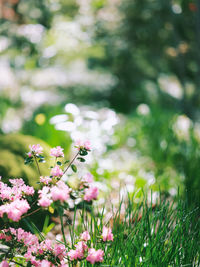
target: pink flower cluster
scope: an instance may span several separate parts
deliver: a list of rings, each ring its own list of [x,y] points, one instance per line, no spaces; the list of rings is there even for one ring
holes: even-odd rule
[[[81,235],[81,239],[85,241],[91,240],[90,239],[90,235],[88,231],[84,231]]]
[[[32,265],[38,267],[55,267],[53,266],[67,267],[69,262],[72,261],[85,260],[93,264],[103,261],[104,251],[100,249],[90,248],[90,235],[88,231],[82,233],[73,248],[69,250],[69,246],[62,244],[55,243],[48,239],[41,242],[37,237],[37,236],[25,231],[21,228],[16,229],[11,227],[0,231],[0,240],[6,244],[11,242],[10,246],[17,249],[11,252],[10,260],[14,257],[15,252],[23,257]],[[61,179],[63,172],[61,168],[57,165],[51,169],[51,176],[40,176],[41,189],[38,192],[38,205],[42,207],[49,207],[54,201],[55,203],[55,210],[61,203],[55,201],[64,202],[69,200],[70,196],[75,196],[75,199],[80,198],[89,202],[97,198],[99,192],[97,187],[94,186],[93,181],[93,176],[89,173],[85,174],[81,180],[79,189],[70,189]],[[30,209],[30,207],[26,197],[34,195],[34,190],[32,186],[27,186],[22,179],[9,179],[11,186],[2,182],[0,178],[0,198],[2,205],[0,205],[0,217],[2,217],[6,214],[8,218],[15,222],[19,221],[23,215]],[[27,164],[33,162],[33,156],[37,159],[38,157],[38,162],[42,162],[43,158],[40,154],[42,153],[43,149],[39,144],[30,146],[30,151],[25,162]],[[92,149],[89,141],[84,142],[78,141],[75,146],[80,150],[75,157],[79,155],[84,156]],[[112,229],[104,226],[101,237],[104,242],[109,241],[113,241]],[[64,156],[63,149],[59,146],[51,149],[50,155],[56,158]],[[5,256],[4,261],[0,262],[0,267],[5,267],[10,266]],[[36,210],[32,212],[37,212],[37,208]]]
[[[89,202],[94,199],[97,199],[97,197],[99,193],[99,191],[97,187],[88,187],[90,188],[86,188],[85,191],[84,200],[88,202]]]
[[[101,262],[103,261],[104,251],[100,249],[96,250],[93,248],[88,248],[88,247],[82,240],[75,245],[76,249],[74,250],[70,250],[67,254],[70,260],[70,261],[77,260],[81,260],[86,257],[86,260],[92,264],[96,263],[97,262]]]
[[[100,249],[96,250],[94,248],[90,248],[88,251],[88,255],[86,259],[86,260],[92,264],[95,264],[97,262],[101,262],[103,261],[104,251]]]
[[[51,240],[47,239],[40,243],[38,242],[33,245],[34,246],[29,246],[27,247],[27,251],[24,256],[25,257],[27,261],[29,261],[35,266],[41,266],[41,262],[45,266],[65,266],[64,258],[67,254],[66,251],[66,247],[62,244],[53,244],[53,242]],[[56,259],[57,264],[56,265],[52,264],[51,260],[52,258]],[[39,260],[43,257],[44,258],[43,261]],[[62,264],[58,264],[59,261]]]
[[[88,202],[91,202],[89,201],[97,199],[99,192],[98,188],[92,185],[92,184],[94,180],[93,179],[93,175],[91,173],[87,173],[82,177],[81,182],[81,188],[84,187],[84,195],[83,199]]]
[[[33,153],[37,156],[43,153],[43,149],[39,144],[35,144],[31,146],[32,145],[29,145],[30,151],[29,153],[28,151],[28,156],[31,157],[32,156],[32,152]]]
[[[39,191],[39,200],[38,202],[39,206],[46,207],[50,206],[53,201],[58,201],[58,200],[62,202],[68,200],[70,196],[69,197],[69,192],[70,192],[69,188],[64,182],[60,180],[55,185],[51,187],[45,186],[40,190]]]
[[[37,236],[25,231],[21,228],[15,229],[10,227],[9,229],[5,229],[0,231],[0,240],[4,240],[8,242],[12,240],[12,244],[15,242],[20,243],[23,245],[23,249],[25,249],[24,254],[25,260],[31,262],[32,265],[39,267],[44,266],[42,267],[49,266],[58,266],[65,267],[67,266],[64,261],[64,256],[65,258],[67,254],[66,251],[66,247],[62,244],[54,244],[51,240],[47,239],[41,242],[40,243],[37,237]],[[54,259],[54,265],[51,261],[51,259]]]
[[[47,185],[53,180],[48,176],[44,176],[46,177],[40,176],[40,182],[46,185]]]
[[[63,172],[59,167],[57,164],[55,167],[51,169],[51,176],[56,177],[62,177],[63,176]]]
[[[87,252],[88,247],[85,242],[81,241],[79,242],[75,245],[76,249],[74,251],[73,249],[68,252],[67,254],[69,257],[69,258],[71,261],[79,259],[79,260],[83,259],[85,255]]]
[[[88,231],[86,231],[81,234],[80,239],[83,241],[79,241],[75,246],[76,249],[71,249],[67,254],[69,258],[71,261],[76,260],[80,260],[84,258],[86,258],[86,260],[92,264],[96,263],[97,262],[101,262],[103,261],[104,251],[100,249],[96,250],[93,248],[88,248],[87,244],[84,242],[88,242],[86,241],[90,240],[90,235]],[[113,241],[113,236],[111,228],[108,228],[104,226],[103,228],[102,235],[103,241]]]
[[[75,245],[76,250],[71,249],[67,254],[70,260],[70,261],[77,260],[82,260],[83,258],[87,258],[85,259],[92,264],[96,263],[97,262],[101,262],[103,261],[104,251],[100,249],[96,250],[93,248],[88,248],[87,244],[84,242],[85,241],[88,241],[90,238],[88,231],[86,231],[81,234],[81,239],[85,240],[83,241],[80,241]]]
[[[56,147],[51,149],[50,151],[50,155],[57,158],[58,157],[64,157],[63,149],[64,151],[64,149],[59,146]]]
[[[94,248],[89,248],[86,241],[90,240],[90,235],[88,231],[83,232],[80,237],[79,242],[75,245],[75,249],[72,249],[67,252],[67,248],[62,244],[55,243],[48,239],[40,242],[36,235],[25,231],[21,228],[16,229],[11,227],[7,229],[0,230],[0,240],[7,242],[12,242],[12,246],[16,242],[17,245],[21,244],[22,250],[21,252],[28,263],[29,262],[36,267],[47,266],[57,266],[66,267],[68,266],[65,260],[67,256],[69,261],[80,260],[85,259],[92,264],[103,261],[104,253],[102,249],[95,250]],[[104,226],[102,235],[103,237],[103,241],[113,241],[112,229]]]
[[[111,228],[107,228],[106,226],[103,226],[102,237],[104,242],[107,241],[113,241],[113,236]]]
[[[26,199],[24,199],[25,196],[34,194],[34,190],[33,187],[28,186],[24,184],[24,182],[21,178],[19,179],[11,179],[9,180],[12,186],[11,187],[4,183],[0,181],[0,199],[4,200],[4,204],[0,206],[0,217],[3,217],[6,213],[8,218],[16,222],[20,220],[22,215],[27,212],[30,208],[30,207]]]
[[[85,142],[81,140],[77,140],[75,143],[75,147],[79,149],[79,150],[84,149],[87,151],[90,151],[91,149],[91,144],[89,140],[86,140]]]
[[[9,179],[10,184],[11,182],[12,187],[11,187],[4,183],[0,180],[0,199],[4,200],[8,200],[12,201],[16,199],[20,199],[25,195],[33,195],[34,193],[34,188],[26,185],[25,184],[23,180],[23,179],[19,178],[21,179]]]
[[[22,215],[27,212],[30,208],[29,204],[28,204],[27,200],[21,199],[23,200],[17,199],[13,201],[14,202],[3,204],[5,205],[0,206],[0,217],[3,217],[4,214],[7,214],[7,217],[13,221],[17,222],[18,221],[20,220]]]
[[[82,177],[82,181],[85,183],[91,183],[95,180],[93,180],[93,175],[91,173],[87,173]]]
[[[9,267],[9,266],[8,262],[4,260],[5,261],[3,261],[0,263],[0,267]]]

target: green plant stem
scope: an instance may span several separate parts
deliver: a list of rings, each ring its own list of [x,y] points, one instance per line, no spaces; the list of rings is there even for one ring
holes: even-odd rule
[[[10,261],[14,263],[15,263],[15,264],[20,266],[24,266],[24,265],[13,260]]]
[[[59,212],[60,219],[61,223],[61,229],[62,233],[65,246],[67,246],[67,244],[64,231],[63,217],[63,215]]]
[[[31,215],[39,211],[41,208],[39,208],[21,217],[21,219],[22,219]]]
[[[42,176],[41,173],[38,162],[37,161],[37,157],[36,159],[35,153],[33,153],[34,159],[36,163],[37,168],[38,170],[39,176]]]
[[[65,170],[64,169],[63,176],[65,174],[70,167],[77,157],[79,155],[80,151],[78,151],[78,152],[71,161]]]

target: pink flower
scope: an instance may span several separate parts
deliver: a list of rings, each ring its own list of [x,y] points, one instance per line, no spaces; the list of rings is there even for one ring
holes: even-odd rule
[[[0,207],[0,217],[3,217],[3,214],[6,213],[8,218],[16,222],[20,220],[22,215],[27,212],[30,207],[27,201],[23,199],[22,200],[18,199],[17,199],[13,201],[13,202],[5,204],[1,206]]]
[[[108,227],[104,226],[103,227],[102,235],[104,243],[106,241],[113,241],[113,236],[111,228],[106,228]]]
[[[92,187],[85,189],[85,191],[84,200],[89,202],[94,199],[97,199],[97,197],[99,193],[98,188],[96,187]]]
[[[91,149],[91,144],[89,140],[88,140],[84,142],[81,140],[77,140],[75,143],[75,147],[79,149],[79,150],[84,149],[88,151],[92,150]]]
[[[19,187],[24,185],[24,181],[21,177],[20,179],[9,179],[9,182],[14,186],[18,186]]]
[[[52,179],[48,176],[42,177],[44,176],[40,176],[40,182],[46,184],[44,185],[48,185],[51,180],[52,182]]]
[[[40,264],[40,267],[50,267],[51,266],[51,262],[50,262],[46,260],[42,260]]]
[[[79,139],[77,141],[76,139],[75,146],[76,147],[78,148],[83,147],[83,141]]]
[[[0,263],[0,267],[9,267],[9,266],[8,262],[4,260],[5,261],[3,261]]]
[[[32,265],[39,267],[40,265],[40,261],[35,259],[37,258],[34,256],[32,256],[30,262],[31,260]]]
[[[13,194],[12,190],[13,191],[11,187],[8,186],[2,182],[0,182],[0,198],[4,200],[6,199],[10,200],[13,198]]]
[[[104,253],[103,250],[100,249],[96,251],[94,248],[90,248],[92,249],[89,249],[89,251],[88,255],[86,259],[88,261],[92,264],[96,263],[97,262],[102,262],[103,260]]]
[[[52,201],[51,199],[50,201],[50,199],[46,197],[42,197],[38,202],[39,206],[44,207],[49,207],[51,205]]]
[[[91,240],[90,239],[90,235],[88,231],[86,231],[81,234],[81,239],[85,241]]]
[[[60,260],[63,260],[64,256],[66,256],[66,252],[64,251],[66,251],[66,247],[64,245],[60,244],[55,244],[54,250],[55,256],[59,257]]]
[[[64,151],[64,149],[59,146],[56,147],[51,149],[50,151],[50,155],[54,157],[64,157],[63,149]]]
[[[82,182],[91,183],[93,182],[93,175],[90,173],[86,173],[83,177],[82,179],[84,181]]]
[[[24,185],[25,186],[21,187],[22,192],[26,195],[33,195],[34,193],[35,192],[33,187],[28,186]]]
[[[39,195],[39,200],[38,202],[39,206],[46,207],[50,206],[52,202],[51,196],[52,196],[50,192],[50,188],[46,186],[45,186],[42,188],[43,189],[38,191]]]
[[[28,157],[32,157],[32,153],[30,152],[27,153]]]
[[[22,241],[25,244],[23,245],[29,246],[33,246],[38,244],[38,240],[37,236],[34,235],[29,232],[24,231],[22,228],[18,228],[15,234],[14,234],[13,230],[12,232],[10,227],[10,232],[16,236],[18,242]]]
[[[79,256],[79,252],[75,250],[70,250],[67,254],[69,257],[71,261],[76,260],[77,260],[78,256]]]
[[[84,145],[85,149],[89,151],[90,149],[91,151],[91,144],[89,140],[88,140],[84,142]]]
[[[52,168],[51,173],[52,176],[57,177],[61,177],[63,175],[63,171],[58,167],[60,166],[54,166],[56,167]]]
[[[84,253],[87,249],[88,248],[86,244],[82,241],[79,242],[75,245],[76,249],[77,250],[71,250],[66,254],[69,256],[70,260],[74,260],[81,259],[84,257]]]
[[[76,249],[77,253],[78,251],[78,256],[76,256],[80,259],[82,259],[84,257],[84,253],[87,249],[88,248],[86,244],[82,241],[79,242],[75,245]]]
[[[9,180],[12,185],[12,187],[10,187],[2,182],[0,182],[0,198],[4,200],[6,199],[12,201],[17,199],[21,199],[23,195],[33,195],[34,193],[34,188],[29,186],[27,186],[25,185],[23,180],[21,178],[19,179],[11,179]]]
[[[69,265],[63,260],[62,259],[60,267],[69,267]]]
[[[51,251],[53,250],[53,246],[51,245],[53,245],[52,240],[47,239],[43,241],[42,241],[39,246],[38,249],[39,253],[42,254],[46,251]]]
[[[38,144],[34,145],[31,145],[33,146],[29,145],[30,150],[31,150],[28,154],[29,157],[30,154],[29,153],[34,152],[38,157],[38,155],[43,153],[43,148]]]
[[[67,201],[65,200],[69,199],[69,189],[67,185],[62,181],[58,181],[56,186],[54,186],[51,188],[51,192],[52,198],[54,201],[60,200],[61,201]]]

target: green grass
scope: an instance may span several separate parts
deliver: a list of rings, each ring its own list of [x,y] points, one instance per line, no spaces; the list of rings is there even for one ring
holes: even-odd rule
[[[105,253],[104,262],[99,266],[124,266],[128,267],[139,266],[199,266],[200,262],[199,258],[200,254],[200,231],[199,208],[189,210],[184,202],[180,200],[174,202],[171,200],[158,200],[156,204],[148,203],[146,199],[136,206],[130,197],[128,201],[125,205],[125,214],[122,210],[123,203],[120,203],[119,209],[108,222],[112,225],[115,238],[113,242],[109,243]],[[95,213],[91,216],[85,213],[84,218],[85,225],[81,223],[84,228],[90,229],[91,241],[96,249],[101,248],[106,244],[96,242],[97,238],[101,233],[103,222],[103,217],[102,213]],[[91,266],[91,264],[83,261],[80,266]]]
[[[88,242],[88,246],[97,249],[103,249],[105,252],[103,263],[97,263],[93,266],[111,266],[115,267],[120,266],[130,267],[139,266],[156,266],[161,267],[178,266],[182,267],[187,266],[200,266],[200,225],[199,208],[189,209],[187,202],[182,200],[178,196],[175,200],[163,198],[161,195],[154,204],[144,197],[139,204],[135,204],[134,199],[134,195],[126,201],[120,201],[118,209],[114,208],[110,210],[107,207],[100,210],[90,208],[89,210],[85,203],[81,210],[75,209],[72,221],[68,226],[62,223],[62,232],[66,235],[68,230],[71,236],[72,246],[77,242],[77,237],[85,230],[89,231],[91,238]],[[101,236],[103,225],[111,226],[114,236],[114,242],[103,242]],[[27,222],[26,227],[38,236],[41,241],[45,238],[34,224],[26,219],[22,219]],[[91,267],[92,265],[84,259],[78,264],[74,262],[69,263],[69,267]],[[44,223],[45,227],[50,223],[48,218]],[[74,221],[79,218],[79,222],[77,225]],[[28,266],[23,260],[24,266]]]

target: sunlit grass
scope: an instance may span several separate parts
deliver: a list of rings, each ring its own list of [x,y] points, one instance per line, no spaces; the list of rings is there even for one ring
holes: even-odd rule
[[[109,245],[105,253],[104,261],[100,266],[189,266],[196,266],[200,263],[199,259],[200,251],[200,233],[199,229],[200,224],[198,215],[199,213],[199,207],[192,210],[187,209],[187,204],[183,201],[179,200],[175,202],[171,200],[157,200],[156,204],[148,203],[145,198],[137,206],[130,197],[127,203],[120,202],[118,211],[114,213],[107,223],[113,227],[113,232],[115,237],[113,242]],[[88,214],[83,209],[82,214],[85,223],[80,225],[84,228],[90,229],[91,240],[97,249],[103,246],[103,242],[99,244],[95,242],[97,236],[101,235],[103,223],[103,212]],[[88,262],[82,261],[80,266],[91,266]],[[125,210],[122,212],[122,207],[125,203]]]

